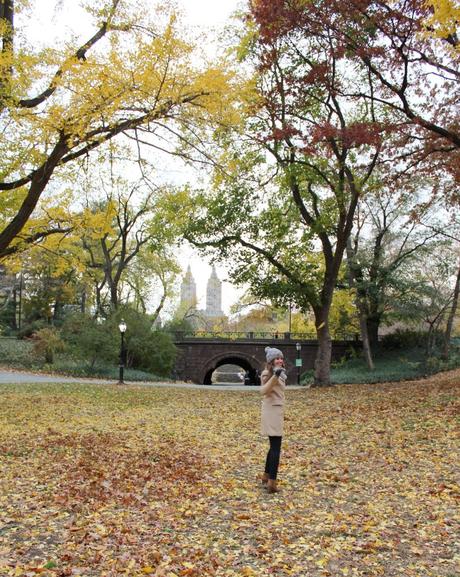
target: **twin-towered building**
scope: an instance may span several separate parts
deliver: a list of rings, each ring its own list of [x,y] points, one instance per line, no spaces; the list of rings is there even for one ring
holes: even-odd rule
[[[197,309],[196,283],[193,276],[189,264],[181,285],[181,298],[180,305],[182,309],[190,310],[194,310],[206,320],[218,319],[224,316],[222,309],[222,283],[218,278],[214,265],[212,271],[207,283],[206,298],[206,309]]]

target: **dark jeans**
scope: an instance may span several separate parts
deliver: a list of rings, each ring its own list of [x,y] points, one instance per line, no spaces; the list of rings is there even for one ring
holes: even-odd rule
[[[265,467],[265,472],[268,473],[270,479],[276,480],[279,465],[281,449],[282,436],[269,436],[270,448],[267,454],[266,462]]]

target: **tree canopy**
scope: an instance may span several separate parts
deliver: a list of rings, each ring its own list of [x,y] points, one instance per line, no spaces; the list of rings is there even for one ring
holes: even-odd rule
[[[194,46],[187,40],[172,5],[167,2],[146,8],[143,4],[129,0],[106,0],[93,7],[87,4],[88,24],[87,36],[83,38],[70,37],[57,46],[47,45],[45,35],[42,46],[37,46],[15,26],[18,11],[21,23],[28,20],[27,6],[11,1],[2,3],[0,26],[3,48],[0,54],[0,192],[2,200],[2,226],[0,233],[0,258],[11,253],[22,243],[34,242],[54,231],[43,222],[32,231],[27,226],[44,192],[63,175],[65,166],[87,157],[91,152],[122,134],[137,138],[139,128],[156,137],[158,131],[168,126],[178,131],[184,126],[206,121],[218,122],[225,115],[231,114],[231,107],[225,104],[230,75],[217,66],[209,67],[197,65],[193,57]]]

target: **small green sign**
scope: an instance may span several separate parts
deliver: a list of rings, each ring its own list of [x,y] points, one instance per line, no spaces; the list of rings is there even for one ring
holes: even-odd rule
[[[296,361],[296,365],[294,366],[298,367],[302,367],[302,360],[301,358],[297,358]]]

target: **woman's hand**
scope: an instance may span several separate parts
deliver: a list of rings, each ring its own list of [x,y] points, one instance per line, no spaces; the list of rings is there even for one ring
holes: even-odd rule
[[[277,367],[273,370],[273,374],[278,378],[281,378],[285,380],[286,380],[287,376],[284,367]]]

